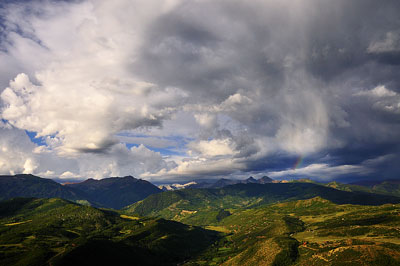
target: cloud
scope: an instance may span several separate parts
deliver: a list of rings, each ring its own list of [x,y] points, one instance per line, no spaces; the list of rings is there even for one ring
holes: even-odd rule
[[[0,121],[0,136],[1,134],[0,143],[0,174],[32,173],[38,167],[38,163],[35,157],[32,153],[34,146],[24,132],[21,132],[7,125]]]
[[[246,165],[230,158],[216,158],[213,160],[206,160],[203,158],[192,158],[187,160],[183,159],[179,161],[178,159],[176,165],[170,169],[163,169],[157,172],[145,172],[140,176],[146,179],[155,180],[181,180],[185,181],[195,179],[210,178],[214,178],[222,176],[230,175],[232,173],[239,172],[246,169]]]
[[[80,176],[69,171],[66,171],[62,173],[59,177],[61,179],[74,179]]]
[[[370,90],[361,91],[356,94],[357,95],[362,96],[366,96],[372,98],[373,103],[373,107],[379,110],[386,111],[386,112],[399,114],[400,112],[400,95],[396,92],[388,89],[384,86],[381,85],[374,88]]]
[[[189,150],[190,148],[190,153],[194,152],[195,153],[199,153],[203,156],[207,157],[222,156],[227,156],[225,155],[231,156],[235,154],[235,149],[233,146],[232,148],[233,144],[229,139],[214,139],[209,141],[205,141],[203,140],[196,143],[194,142],[188,144]]]
[[[383,53],[400,52],[400,36],[399,32],[387,32],[384,39],[370,43],[370,44],[366,50],[370,53]]]
[[[7,17],[11,25],[28,31],[20,34],[10,31],[6,39],[14,45],[5,47],[9,53],[23,53],[26,46],[15,45],[16,38],[23,43],[36,43],[30,53],[38,55],[39,59],[48,59],[49,63],[37,68],[33,77],[35,86],[27,75],[21,72],[1,94],[4,106],[2,117],[18,128],[37,132],[39,136],[52,136],[57,144],[55,148],[61,153],[67,154],[82,151],[102,152],[118,142],[114,135],[120,131],[152,126],[160,126],[163,120],[169,117],[175,110],[180,101],[185,98],[185,94],[177,88],[167,86],[162,88],[144,80],[136,79],[133,73],[129,73],[127,65],[133,56],[136,39],[132,37],[132,24],[137,24],[136,17],[130,21],[117,21],[114,16],[102,16],[101,14],[108,5],[93,6],[90,2],[69,5],[65,3],[59,8],[56,3],[47,3],[42,7],[33,1],[28,7],[44,13],[38,16],[18,6],[10,8],[13,12]],[[17,21],[17,16],[25,15],[22,22]],[[29,57],[23,59],[30,61]],[[135,33],[140,34],[138,29]]]
[[[204,177],[208,176],[257,174],[262,172],[283,173],[296,157],[304,156],[310,159],[309,168],[303,170],[305,174],[329,176],[365,175],[363,161],[398,152],[400,99],[398,12],[400,8],[397,0],[378,4],[372,0],[322,2],[317,0],[295,1],[144,1],[87,1],[24,1],[4,4],[0,8],[0,67],[6,71],[0,73],[1,117],[13,130],[0,138],[5,144],[13,135],[24,140],[13,155],[4,155],[2,171],[33,172],[48,176],[101,177],[130,174],[155,179]],[[24,131],[34,132],[45,144],[33,144]],[[385,177],[392,177],[395,172],[385,171]],[[381,170],[381,164],[367,167]]]
[[[172,139],[168,139],[159,137],[145,136],[130,136],[130,134],[127,135],[129,136],[124,136],[118,135],[117,137],[121,142],[131,144],[138,144],[136,145],[142,144],[148,147],[155,148],[163,148],[174,147],[178,145],[178,143]]]
[[[298,178],[311,178],[317,180],[323,181],[327,181],[331,180],[335,177],[340,176],[352,174],[360,174],[364,175],[370,172],[371,170],[365,167],[356,165],[349,165],[331,166],[327,164],[312,164],[305,167],[296,169],[292,169],[280,171],[275,171],[267,173],[269,177],[283,179],[287,178],[288,179],[292,179],[293,177]]]
[[[217,116],[211,113],[199,113],[194,115],[195,118],[197,123],[204,128],[207,129],[211,130],[216,128],[218,127]]]
[[[378,86],[370,90],[358,92],[357,95],[363,95],[368,96],[381,98],[382,97],[392,97],[397,95],[397,93],[393,91],[387,89],[385,86],[381,85],[382,86]]]
[[[33,174],[45,177],[67,179],[82,179],[91,177],[98,179],[111,176],[139,175],[145,172],[157,172],[162,169],[171,169],[177,165],[172,162],[167,162],[162,158],[161,154],[150,150],[143,145],[129,149],[121,144],[116,145],[106,154],[101,155],[90,153],[80,154],[73,158],[66,158],[58,157],[55,152],[42,146],[37,146],[31,142],[28,136],[23,132],[6,124],[1,123],[0,131],[1,135],[0,144],[0,174],[16,174],[20,173]]]

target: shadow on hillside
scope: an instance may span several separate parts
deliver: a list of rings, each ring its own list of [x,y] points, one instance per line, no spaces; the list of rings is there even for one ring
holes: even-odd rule
[[[53,258],[50,265],[86,265],[176,265],[188,260],[194,258],[202,253],[214,243],[220,239],[220,235],[217,232],[189,226],[176,222],[159,219],[156,226],[149,230],[143,231],[120,241],[114,241],[106,239],[98,239],[94,238],[80,244],[75,248],[61,256]]]

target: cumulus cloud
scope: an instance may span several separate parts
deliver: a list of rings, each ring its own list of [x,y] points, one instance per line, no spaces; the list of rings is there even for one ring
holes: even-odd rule
[[[22,136],[27,141],[14,161],[4,155],[2,171],[31,172],[66,178],[101,177],[130,174],[152,179],[162,178],[189,179],[195,177],[267,172],[279,175],[288,169],[288,162],[299,156],[310,158],[309,167],[304,168],[304,174],[319,175],[332,178],[350,173],[360,175],[365,174],[363,161],[388,154],[398,154],[400,96],[398,12],[400,8],[397,1],[380,3],[370,0],[320,2],[316,0],[296,1],[157,1],[25,1],[5,4],[0,7],[0,67],[6,71],[0,73],[1,117],[12,129],[12,133],[0,137],[6,143],[11,136]],[[24,131],[34,132],[42,144],[31,144]],[[394,173],[385,172],[388,178]]]
[[[246,165],[233,159],[229,158],[217,158],[213,160],[206,160],[203,158],[192,158],[188,160],[183,159],[177,160],[177,165],[169,169],[163,169],[157,172],[145,172],[140,176],[146,179],[155,180],[171,179],[172,180],[189,180],[195,178],[217,178],[217,177],[229,175],[233,173],[238,173],[241,171],[246,170]]]
[[[32,174],[50,178],[71,179],[84,179],[89,177],[98,179],[109,176],[139,175],[145,172],[156,172],[162,169],[168,170],[177,166],[174,162],[166,162],[163,158],[160,153],[150,150],[143,145],[128,149],[125,145],[119,144],[115,145],[105,154],[81,153],[72,158],[67,158],[59,157],[55,151],[50,148],[35,145],[25,133],[9,125],[1,122],[0,127],[1,138],[0,139],[0,174],[17,174],[19,173]]]
[[[23,53],[26,49],[15,44],[15,38],[22,42],[32,42],[36,44],[30,53],[38,55],[45,53],[49,63],[36,69],[33,78],[38,85],[33,85],[29,77],[23,73],[19,74],[2,93],[1,97],[5,106],[2,113],[2,117],[18,128],[37,132],[38,136],[52,136],[59,152],[68,154],[78,151],[101,151],[110,147],[118,142],[114,135],[123,130],[149,126],[158,126],[174,111],[175,107],[185,95],[179,89],[172,87],[159,88],[154,84],[136,78],[127,71],[127,66],[134,56],[135,43],[139,40],[132,34],[139,34],[140,30],[133,30],[140,23],[145,23],[146,18],[142,16],[124,16],[125,21],[118,21],[115,14],[109,16],[100,14],[110,5],[105,3],[95,6],[90,1],[77,4],[63,4],[60,8],[57,3],[45,3],[43,8],[40,3],[31,2],[28,7],[10,6],[11,14],[7,16],[10,29],[7,39],[12,45],[5,45],[9,53],[11,48],[16,53]],[[23,28],[21,35],[11,31],[13,27]],[[45,13],[38,16],[33,12],[28,14],[28,8]],[[110,6],[120,12],[127,12],[117,6]],[[16,20],[24,14],[22,22]],[[29,57],[24,59],[30,61]]]
[[[127,85],[130,90],[124,93],[110,94],[109,91],[114,85],[106,83],[100,86],[106,86],[103,91],[101,87],[96,89],[90,85],[85,86],[84,80],[78,84],[69,83],[66,87],[57,88],[60,82],[59,78],[54,88],[52,84],[46,85],[46,81],[39,79],[43,85],[39,86],[34,86],[25,74],[19,74],[2,93],[1,97],[6,106],[1,116],[13,125],[19,128],[37,132],[38,136],[52,136],[57,149],[62,153],[70,153],[78,151],[91,151],[96,152],[108,148],[118,142],[113,135],[123,130],[133,129],[146,126],[157,126],[161,124],[161,120],[168,116],[172,111],[180,96],[176,90],[169,88],[152,93],[148,85],[137,88],[134,83]],[[146,95],[136,94],[143,88],[149,90]]]
[[[235,154],[235,149],[233,146],[232,148],[233,144],[229,139],[212,139],[214,140],[207,141],[203,140],[195,143],[189,143],[188,147],[190,148],[190,153],[195,152],[193,153],[198,153],[205,157],[224,156],[228,155],[231,156]]]
[[[0,174],[30,173],[31,173],[38,167],[38,163],[32,153],[35,145],[33,144],[25,133],[18,130],[7,125],[0,121],[0,132],[1,136],[0,141]]]
[[[164,161],[160,153],[152,151],[142,145],[128,149],[125,145],[117,144],[111,148],[111,150],[106,154],[98,155],[89,153],[81,155],[79,159],[79,176],[84,177],[91,177],[96,179],[100,179],[104,177],[117,176],[124,176],[129,175],[138,176],[145,172],[156,172],[162,169],[168,170],[177,165],[172,162],[168,162]]]

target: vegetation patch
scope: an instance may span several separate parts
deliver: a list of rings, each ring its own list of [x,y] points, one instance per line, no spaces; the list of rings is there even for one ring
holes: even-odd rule
[[[3,224],[6,226],[13,226],[23,224],[30,222],[32,222],[32,220],[27,220],[25,221],[18,222]]]
[[[212,225],[204,227],[206,228],[206,229],[220,232],[225,233],[231,233],[231,230],[228,229],[222,226],[210,226]]]
[[[139,217],[124,215],[120,215],[120,217],[124,219],[135,220],[140,220],[140,218]]]

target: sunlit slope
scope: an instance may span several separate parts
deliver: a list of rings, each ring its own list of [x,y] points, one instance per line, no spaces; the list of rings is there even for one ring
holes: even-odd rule
[[[299,251],[299,257],[295,264],[300,265],[400,265],[400,205],[387,204],[380,206],[370,206],[338,205],[331,203],[319,198],[309,200],[280,204],[274,206],[275,211],[284,212],[299,219],[304,222],[304,231],[291,235],[300,242]]]
[[[125,213],[135,213],[140,215],[155,216],[181,221],[185,223],[199,225],[206,225],[218,221],[217,217],[222,209],[231,209],[252,208],[266,204],[312,198],[318,196],[336,203],[341,204],[378,205],[386,203],[400,203],[400,198],[390,196],[373,194],[361,192],[350,192],[338,190],[333,188],[310,183],[288,183],[284,184],[239,184],[226,187],[219,189],[187,189],[179,191],[169,191],[153,195],[124,209]]]
[[[206,228],[225,233],[225,237],[220,240],[219,244],[208,251],[198,263],[208,265],[327,265],[400,265],[400,205],[387,204],[379,206],[338,205],[319,197],[310,199],[276,204],[251,209],[231,210],[232,214]]]
[[[341,190],[345,191],[360,192],[376,193],[377,194],[388,195],[400,197],[400,181],[396,180],[388,180],[380,183],[369,186],[365,186],[352,184],[344,184],[336,182],[332,182],[325,185],[327,186]]]
[[[175,265],[197,255],[214,242],[217,238],[217,233],[199,228],[161,219],[153,219],[122,215],[109,211],[105,211],[90,207],[83,206],[59,199],[34,199],[14,199],[0,203],[0,265],[133,265]]]

